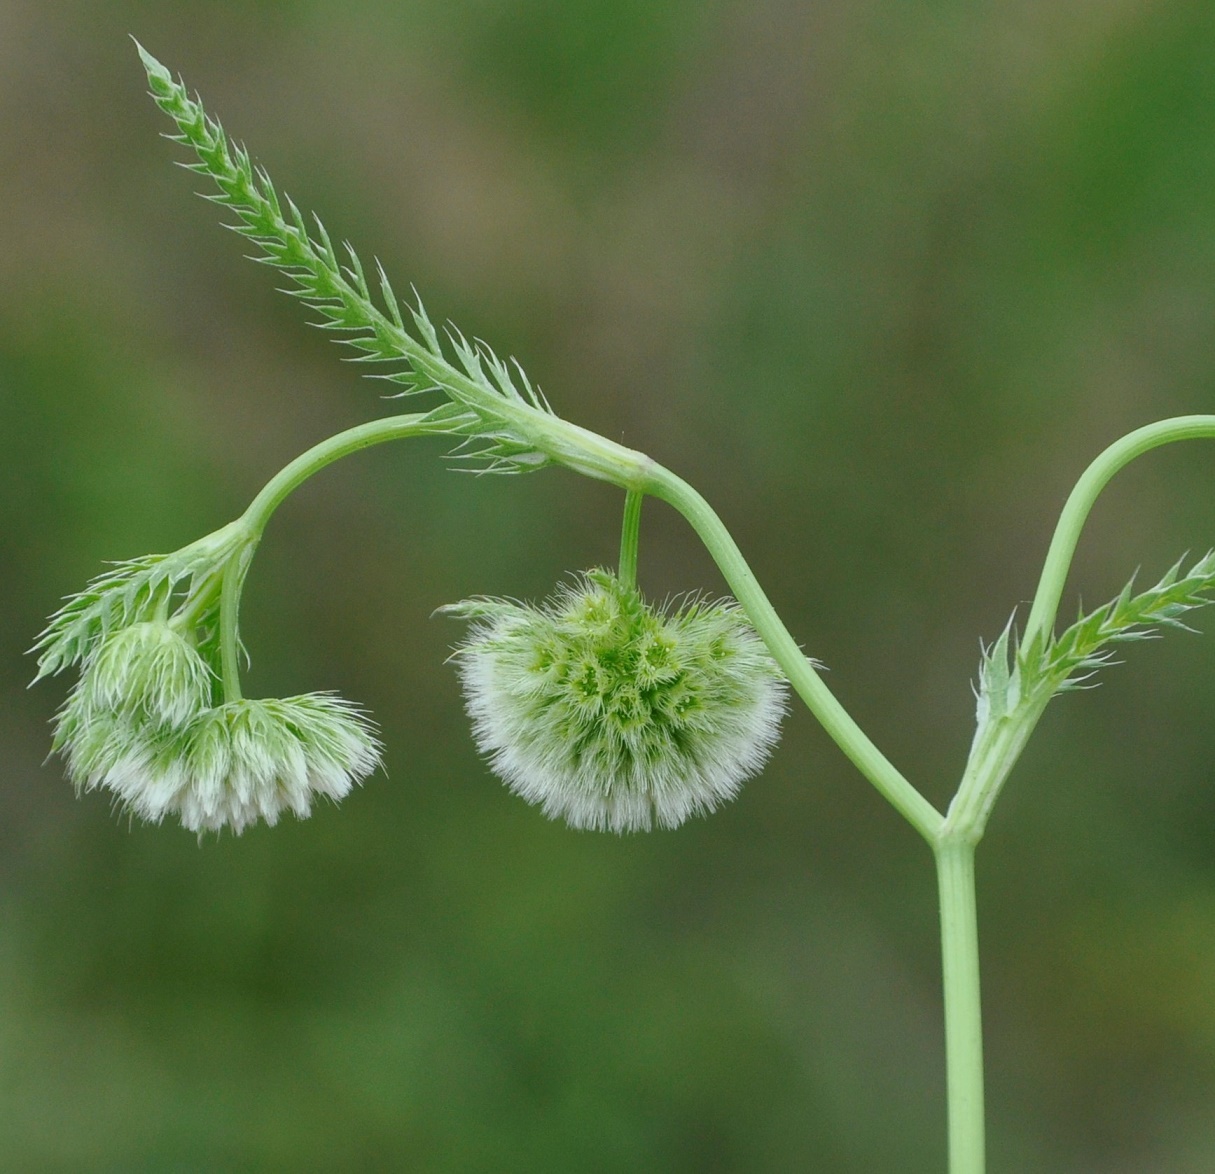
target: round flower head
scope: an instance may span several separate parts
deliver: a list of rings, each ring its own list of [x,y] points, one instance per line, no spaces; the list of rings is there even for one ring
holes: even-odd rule
[[[592,570],[540,607],[499,599],[470,600],[445,610],[475,622],[456,657],[477,744],[512,791],[574,827],[625,831],[678,826],[692,814],[707,812],[736,795],[741,783],[760,769],[778,738],[786,690],[778,669],[736,602],[692,600],[670,613],[655,609],[610,573]]]
[[[102,785],[104,780],[119,763],[130,756],[132,748],[142,744],[139,721],[129,713],[120,710],[100,708],[93,704],[84,683],[80,681],[71,693],[55,718],[52,751],[64,755],[68,776],[79,793]]]
[[[187,640],[163,622],[139,622],[111,633],[86,665],[82,685],[91,695],[91,702],[98,709],[140,711],[153,721],[176,727],[186,724],[210,704],[213,674],[201,655]]]
[[[368,720],[355,706],[329,694],[312,694],[284,699],[240,700],[202,711],[189,725],[179,728],[144,720],[130,713],[89,707],[82,694],[74,694],[58,717],[55,746],[64,752],[70,776],[78,790],[108,789],[133,813],[154,823],[174,813],[189,830],[200,833],[229,827],[238,834],[260,818],[272,826],[286,809],[301,818],[308,817],[315,794],[338,800],[378,766],[380,748]]]

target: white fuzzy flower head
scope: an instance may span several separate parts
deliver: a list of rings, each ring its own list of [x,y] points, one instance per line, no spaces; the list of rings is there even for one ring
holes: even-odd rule
[[[116,564],[69,599],[52,617],[34,647],[39,656],[37,680],[80,664],[81,676],[56,718],[53,749],[62,755],[77,791],[108,790],[125,810],[154,823],[172,815],[197,834],[229,828],[238,834],[259,819],[273,825],[285,810],[306,818],[317,795],[339,800],[379,765],[380,749],[373,726],[360,709],[331,694],[311,694],[283,699],[216,701],[222,657],[219,640],[221,585],[234,560],[247,560],[256,544],[257,534],[239,520],[169,555],[150,555]]]
[[[229,828],[237,834],[260,819],[273,826],[285,810],[305,819],[316,795],[339,800],[379,765],[380,747],[367,718],[352,704],[330,694],[311,694],[283,699],[241,700],[201,710],[188,725],[177,727],[144,719],[132,711],[91,707],[86,690],[76,690],[60,714],[55,745],[65,755],[69,775],[79,790],[109,789],[124,808],[143,819],[158,823],[167,815],[176,815],[187,829],[199,833]]]
[[[539,607],[498,599],[470,600],[444,610],[474,623],[456,658],[478,746],[513,792],[575,827],[621,832],[675,826],[734,797],[743,781],[760,770],[777,740],[786,701],[783,677],[736,602],[692,599],[673,611],[656,610],[609,572],[592,571]]]

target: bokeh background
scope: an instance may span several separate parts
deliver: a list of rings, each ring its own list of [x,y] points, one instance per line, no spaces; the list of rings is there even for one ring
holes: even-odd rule
[[[802,711],[792,713],[772,764],[731,807],[676,832],[621,838],[568,832],[511,797],[476,757],[446,655],[460,632],[431,611],[475,592],[540,597],[568,572],[615,558],[620,495],[556,469],[516,479],[453,476],[434,442],[375,449],[327,470],[281,509],[252,570],[244,614],[255,695],[334,687],[375,711],[388,744],[387,773],[313,819],[199,843],[181,828],[130,826],[97,794],[78,802],[45,752],[64,680],[29,690],[28,648],[48,612],[111,559],[176,548],[232,518],[280,465],[323,436],[391,409],[222,229],[146,96],[130,33],[183,75],[280,184],[445,317],[520,359],[564,415],[650,453],[698,485],[724,516],[790,627],[876,742],[939,804],[946,803],[969,744],[978,649],[1030,595],[1061,500],[1090,458],[1124,431],[1166,415],[1215,410],[1215,9],[1207,0],[808,3],[803,0],[369,0],[239,3],[0,0],[0,1169],[16,1171],[938,1172],[944,1169],[944,1099],[935,890],[929,853]],[[992,1171],[1194,1174],[1215,1170],[1215,648],[1209,638],[1169,637],[1052,708],[997,809],[979,860]],[[1068,592],[1093,604],[1215,541],[1215,450],[1193,444],[1158,452],[1121,475],[1096,508]],[[681,519],[653,504],[644,521],[641,582],[653,596],[723,584]]]

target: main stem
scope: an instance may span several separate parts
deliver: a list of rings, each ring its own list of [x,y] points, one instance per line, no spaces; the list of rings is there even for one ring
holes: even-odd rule
[[[981,1174],[984,1169],[983,1077],[978,949],[973,854],[1000,789],[1042,712],[1040,706],[1022,709],[998,728],[993,738],[976,741],[963,781],[934,843],[940,894],[946,1033],[950,1174]],[[1137,429],[1110,445],[1090,464],[1070,494],[1056,526],[1021,643],[1048,639],[1053,631],[1060,598],[1084,524],[1099,494],[1116,473],[1136,458],[1161,445],[1187,439],[1215,439],[1215,415],[1192,415],[1159,421]]]
[[[982,830],[976,821],[965,821],[958,828],[948,822],[884,756],[840,705],[780,620],[723,523],[696,490],[659,465],[649,469],[645,489],[678,509],[695,529],[761,637],[799,695],[854,764],[932,846],[938,871],[944,988],[950,1174],[983,1174],[985,1166],[983,1070],[974,851]]]
[[[974,844],[950,839],[939,844],[935,852],[939,887],[944,989],[950,1174],[983,1174],[985,1165],[984,1087],[978,942],[974,866]]]

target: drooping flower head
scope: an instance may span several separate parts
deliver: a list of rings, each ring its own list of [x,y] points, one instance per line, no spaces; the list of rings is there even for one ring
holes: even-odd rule
[[[474,622],[455,655],[478,745],[513,792],[578,828],[626,831],[675,826],[734,797],[743,781],[761,768],[778,738],[786,688],[777,666],[735,602],[690,599],[674,610],[655,609],[608,571],[590,571],[540,607],[501,599],[472,599],[443,610]]]
[[[237,834],[260,819],[273,826],[285,810],[306,819],[315,796],[339,800],[378,765],[381,750],[365,716],[348,702],[328,694],[311,694],[281,699],[241,700],[206,709],[183,729],[133,723],[113,714],[95,714],[82,725],[82,734],[68,744],[66,755],[70,775],[79,790],[108,789],[129,812],[157,824],[167,815],[176,815],[187,829],[199,833],[229,828]]]
[[[82,675],[55,719],[54,750],[62,755],[77,791],[109,790],[123,809],[154,823],[175,814],[186,828],[198,833],[229,828],[238,834],[260,818],[273,825],[285,810],[306,818],[316,795],[338,800],[379,765],[380,747],[371,723],[359,708],[331,694],[317,693],[281,699],[219,701],[216,589],[228,559],[244,556],[240,532],[230,527],[173,554],[120,563],[59,609],[38,643],[41,677],[79,663]]]

